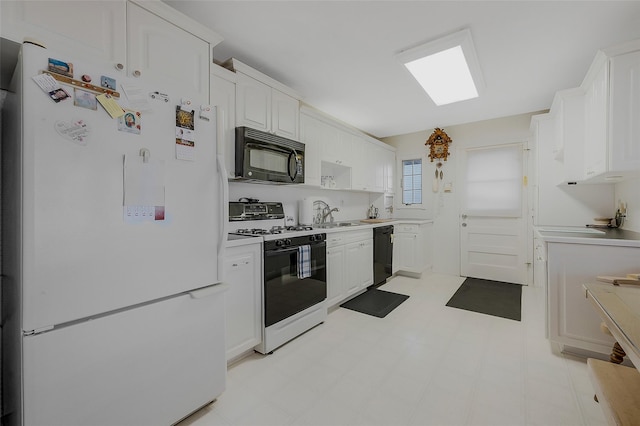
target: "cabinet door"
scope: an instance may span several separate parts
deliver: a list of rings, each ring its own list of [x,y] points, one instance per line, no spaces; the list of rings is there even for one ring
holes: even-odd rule
[[[345,166],[351,166],[354,148],[353,135],[328,124],[325,124],[324,135],[323,140],[322,159],[325,161]]]
[[[360,283],[361,288],[365,288],[373,284],[373,240],[371,239],[361,243],[361,247],[360,260],[358,264],[360,265],[361,278]]]
[[[609,144],[610,166],[609,171],[615,172],[622,171],[640,171],[640,52],[634,52],[612,58],[611,63],[611,100],[609,120]]]
[[[370,191],[375,192],[384,192],[385,188],[385,162],[386,158],[385,156],[386,150],[379,146],[369,143],[368,146],[373,149],[374,157],[374,162],[371,166],[370,178],[372,179]]]
[[[384,170],[384,192],[389,193],[394,193],[394,187],[395,165],[395,152],[390,150],[383,150],[384,152],[383,156]]]
[[[271,131],[271,88],[267,85],[241,73],[237,73],[236,92],[236,122],[237,126],[245,126],[264,131]]]
[[[209,43],[185,31],[132,3],[127,4],[128,68],[130,75],[143,77],[146,81],[151,81],[157,84],[169,84],[174,86],[178,83],[187,91],[173,96],[193,97],[194,102],[208,105],[209,93],[209,81],[210,47]]]
[[[68,56],[55,59],[67,60],[80,57],[86,60],[126,64],[126,8],[124,0],[112,1],[4,1],[0,2],[1,16],[1,37],[21,43],[27,37],[43,42],[49,49]]]
[[[610,353],[614,339],[600,330],[601,319],[589,301],[585,297],[584,283],[595,281],[597,276],[624,276],[637,270],[640,257],[640,248],[634,247],[604,246],[587,244],[547,243],[549,339],[556,342],[573,347],[605,354]]]
[[[351,296],[361,290],[362,286],[362,273],[361,268],[364,266],[361,259],[362,253],[361,242],[356,242],[345,245],[345,272],[344,277],[345,281],[344,285],[345,291],[345,297]]]
[[[327,307],[331,307],[340,302],[346,297],[345,292],[345,281],[344,277],[345,271],[344,267],[345,263],[345,246],[338,246],[336,247],[328,248],[326,253],[327,275]]]
[[[394,243],[398,245],[398,269],[411,272],[415,271],[417,267],[417,234],[413,233],[395,233]]]
[[[255,244],[248,246],[240,246],[227,249],[224,266],[225,282],[229,284],[229,289],[226,294],[225,304],[226,308],[226,345],[227,361],[250,349],[261,342],[261,277],[260,244]]]
[[[235,175],[235,101],[236,97],[235,92],[236,88],[236,84],[219,76],[212,74],[210,83],[211,89],[211,104],[217,108],[217,131],[218,153],[224,156],[227,170],[227,176],[233,178]]]
[[[320,186],[321,182],[321,157],[320,153],[322,144],[323,129],[323,125],[320,121],[306,115],[300,115],[300,139],[305,145],[305,184],[309,185]]]
[[[272,132],[280,136],[295,140],[299,140],[299,101],[294,98],[272,88],[271,95],[272,113],[271,128]]]
[[[585,174],[587,179],[595,176],[606,171],[607,157],[607,123],[608,101],[609,90],[608,89],[609,76],[608,69],[608,62],[605,62],[597,74],[591,85],[588,89],[585,98],[586,128],[584,158]]]
[[[342,148],[340,152],[344,157],[344,162],[351,167],[352,173],[352,189],[357,190],[368,190],[374,184],[371,181],[371,171],[372,165],[375,161],[373,153],[369,148],[364,140],[356,136],[345,133],[343,141],[341,144]],[[351,146],[351,152],[346,151],[344,147]]]

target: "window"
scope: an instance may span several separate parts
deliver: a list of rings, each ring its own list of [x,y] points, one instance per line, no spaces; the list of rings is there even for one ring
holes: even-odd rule
[[[417,204],[422,204],[422,159],[412,159],[410,160],[402,160],[402,167],[403,172],[402,183],[402,190],[403,194],[402,199],[402,203],[406,205]]]
[[[507,145],[507,146],[473,149],[467,150],[466,169],[466,190],[463,199],[463,206],[469,214],[481,216],[521,217],[523,166],[523,151],[521,145]]]

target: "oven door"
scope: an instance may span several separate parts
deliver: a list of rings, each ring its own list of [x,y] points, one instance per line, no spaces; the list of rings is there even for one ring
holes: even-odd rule
[[[264,289],[265,327],[272,325],[325,300],[327,292],[326,285],[326,242],[310,244],[311,252],[310,258],[311,276],[304,278],[298,278],[298,246],[281,249],[266,250],[264,256]]]

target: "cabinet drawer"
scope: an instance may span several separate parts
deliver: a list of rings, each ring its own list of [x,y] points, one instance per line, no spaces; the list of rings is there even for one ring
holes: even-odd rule
[[[394,227],[394,233],[404,232],[405,233],[416,233],[420,230],[420,225],[416,224],[399,224]]]
[[[335,247],[344,244],[343,233],[333,233],[331,234],[327,234],[326,242],[327,248]]]
[[[372,229],[365,229],[367,230],[351,231],[342,233],[343,243],[346,244],[366,240],[374,238],[373,237]]]

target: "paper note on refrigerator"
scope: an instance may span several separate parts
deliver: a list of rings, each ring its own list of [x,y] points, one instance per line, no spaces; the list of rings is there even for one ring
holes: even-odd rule
[[[123,199],[124,211],[124,220],[128,223],[133,223],[149,221],[161,221],[165,219],[165,161],[153,161],[143,162],[142,157],[129,158],[125,155],[124,162],[124,195]]]
[[[107,94],[102,94],[95,97],[109,115],[113,118],[117,118],[125,114],[124,110],[111,95]]]

